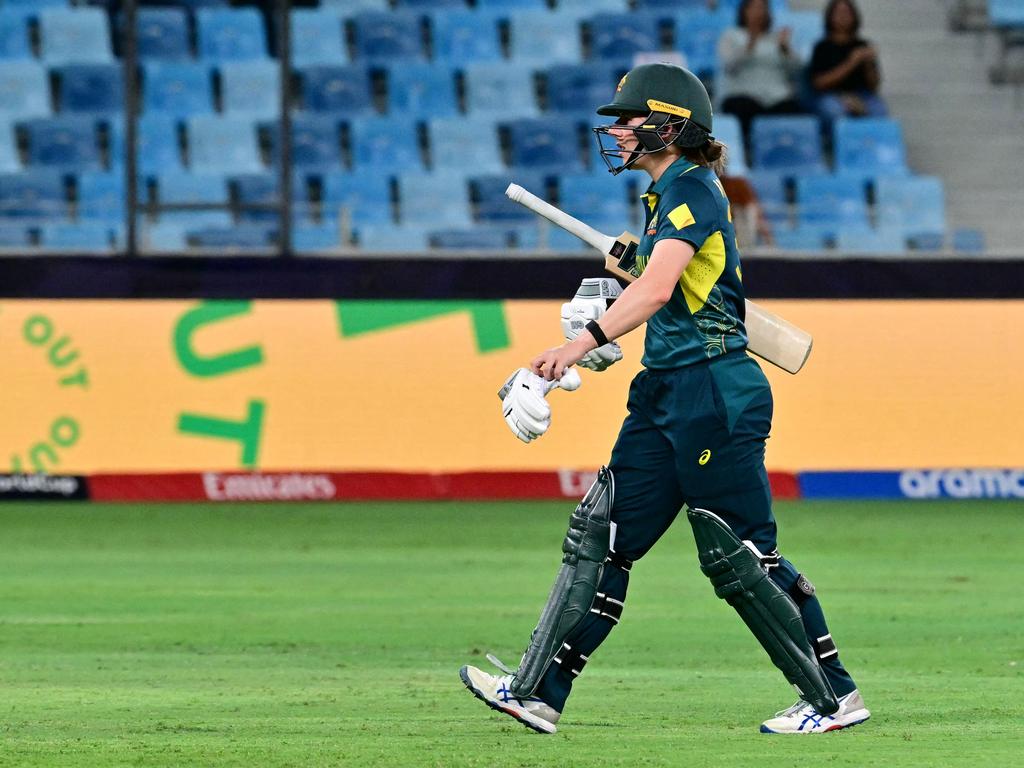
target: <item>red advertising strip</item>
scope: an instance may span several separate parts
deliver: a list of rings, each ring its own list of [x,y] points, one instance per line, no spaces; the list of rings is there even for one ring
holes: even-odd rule
[[[271,501],[427,500],[466,499],[494,500],[509,499],[572,499],[581,497],[594,479],[595,471],[561,470],[530,472],[401,473],[391,472],[285,472],[247,473],[227,472],[144,474],[96,474],[89,478],[90,498],[96,501],[213,501],[238,502]],[[769,473],[773,493],[776,499],[799,499],[798,477],[789,473]]]

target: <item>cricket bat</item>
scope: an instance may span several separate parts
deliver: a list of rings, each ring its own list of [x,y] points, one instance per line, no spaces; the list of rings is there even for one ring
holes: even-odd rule
[[[579,238],[605,256],[605,269],[625,281],[632,282],[639,276],[632,271],[638,239],[626,230],[615,238],[600,232],[536,196],[517,184],[510,184],[505,195]],[[804,330],[747,300],[745,324],[748,337],[748,350],[754,354],[792,374],[796,374],[803,366],[808,358],[812,347],[812,336]]]

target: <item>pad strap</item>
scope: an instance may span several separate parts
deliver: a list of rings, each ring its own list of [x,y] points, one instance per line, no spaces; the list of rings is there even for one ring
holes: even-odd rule
[[[558,664],[573,677],[577,677],[581,672],[588,661],[589,657],[575,650],[567,643],[563,643],[561,647],[554,657],[553,661]]]
[[[621,617],[624,606],[624,603],[608,596],[604,593],[598,592],[591,608],[590,612],[609,619],[613,624],[617,624]]]

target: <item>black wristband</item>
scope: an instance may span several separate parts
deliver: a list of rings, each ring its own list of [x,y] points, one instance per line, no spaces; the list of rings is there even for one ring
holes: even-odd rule
[[[585,325],[585,329],[591,334],[597,343],[598,347],[611,343],[596,320],[591,320]]]

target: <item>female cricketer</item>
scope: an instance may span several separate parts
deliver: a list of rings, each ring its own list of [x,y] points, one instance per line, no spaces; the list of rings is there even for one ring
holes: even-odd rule
[[[630,569],[664,533],[684,506],[694,531],[701,568],[719,595],[733,606],[801,698],[760,725],[763,733],[823,733],[861,723],[870,717],[861,696],[839,658],[812,583],[779,553],[764,454],[774,406],[770,386],[757,362],[747,354],[741,269],[729,204],[717,175],[724,161],[724,147],[712,138],[712,107],[706,90],[698,78],[682,67],[661,63],[638,65],[619,81],[613,100],[596,111],[616,121],[594,129],[603,156],[613,175],[628,169],[646,172],[652,181],[643,199],[646,222],[633,269],[638,276],[606,311],[563,345],[543,352],[513,378],[503,404],[505,419],[533,424],[527,436],[538,436],[547,426],[537,423],[537,397],[523,377],[557,380],[574,364],[601,368],[618,358],[613,340],[647,322],[641,371],[631,383],[626,416],[607,465],[570,518],[561,568],[519,667],[496,675],[466,665],[459,674],[468,689],[487,704],[539,732],[554,733],[576,677],[622,615]]]

